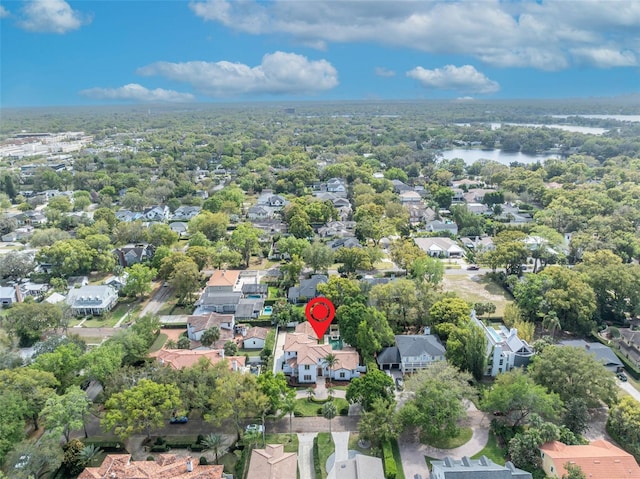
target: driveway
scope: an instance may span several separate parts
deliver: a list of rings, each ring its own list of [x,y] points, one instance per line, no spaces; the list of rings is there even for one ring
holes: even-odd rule
[[[628,382],[623,382],[618,379],[616,379],[619,388],[620,388],[630,395],[636,400],[640,402],[640,391],[634,388],[634,386]]]
[[[147,303],[140,313],[140,317],[149,314],[157,314],[163,306],[164,304],[171,296],[173,289],[172,287],[159,286],[151,298]]]
[[[458,448],[450,449],[440,449],[419,443],[419,441],[414,435],[404,434],[398,439],[403,469],[406,477],[411,478],[416,474],[421,474],[423,478],[429,476],[427,465],[425,460],[425,456],[439,459],[443,459],[448,456],[452,458],[459,459],[465,456],[471,457],[481,451],[487,444],[489,435],[490,419],[488,414],[478,410],[472,403],[469,403],[467,412],[468,416],[464,425],[472,428],[473,432],[472,438],[466,443]]]
[[[299,445],[298,456],[298,461],[299,477],[304,478],[315,479],[315,473],[313,465],[313,441],[317,433],[300,433],[298,436]]]
[[[349,457],[348,449],[349,437],[349,432],[332,432],[332,437],[335,447],[335,452],[328,458],[326,466],[328,473],[327,479],[337,479],[335,465],[337,462],[346,461]]]

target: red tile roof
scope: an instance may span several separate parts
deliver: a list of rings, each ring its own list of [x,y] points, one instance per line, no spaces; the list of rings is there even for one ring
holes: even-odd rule
[[[223,466],[215,465],[199,465],[198,461],[191,458],[180,458],[172,454],[160,454],[155,461],[131,461],[131,454],[108,454],[100,466],[87,468],[79,475],[77,479],[222,479]]]

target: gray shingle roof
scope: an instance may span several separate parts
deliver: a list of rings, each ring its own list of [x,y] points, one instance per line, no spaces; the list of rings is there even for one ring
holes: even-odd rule
[[[437,356],[444,355],[446,350],[437,337],[433,335],[399,335],[394,337],[401,357],[415,357],[420,356],[425,353],[431,356]]]

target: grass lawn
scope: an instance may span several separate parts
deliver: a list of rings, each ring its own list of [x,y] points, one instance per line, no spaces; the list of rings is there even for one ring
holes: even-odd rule
[[[472,459],[478,459],[483,455],[489,458],[495,463],[500,465],[504,465],[506,461],[505,456],[505,450],[498,445],[494,434],[490,431],[488,442],[484,449],[472,457]]]
[[[504,311],[506,305],[513,302],[513,297],[503,288],[494,282],[483,276],[476,281],[466,274],[445,274],[443,281],[443,291],[455,291],[459,297],[471,303],[482,302],[493,302],[496,306],[496,312],[491,316],[502,318]]]
[[[323,403],[318,403],[310,401],[309,402],[306,398],[296,399],[296,404],[295,411],[305,417],[322,416],[317,411],[323,407]],[[334,398],[333,401],[338,411],[344,407],[348,407],[348,403],[345,399],[339,398]]]
[[[276,299],[280,298],[285,299],[281,294],[279,288],[273,286],[269,286],[268,288],[268,292],[267,299]]]
[[[319,456],[320,468],[322,472],[321,477],[327,477],[326,463],[330,455],[334,453],[335,449],[335,445],[330,434],[325,432],[319,432],[317,438],[318,436],[318,450]]]
[[[149,352],[155,352],[161,349],[163,345],[164,345],[168,338],[167,334],[161,333],[160,333],[150,347]]]
[[[119,321],[120,317],[114,317],[108,314],[108,315],[99,316],[88,319],[82,324],[82,327],[87,328],[99,328],[110,327],[108,328],[114,327],[117,322]]]
[[[219,464],[224,466],[224,473],[235,474],[235,470],[236,464],[240,458],[234,453],[226,453],[226,454],[219,456]],[[239,455],[240,451],[237,451]]]
[[[435,440],[430,440],[428,445],[441,449],[451,449],[456,448],[464,444],[470,440],[472,436],[472,429],[468,427],[464,428],[460,428],[459,433],[457,436],[449,438],[443,438]]]
[[[383,458],[380,450],[374,450],[373,448],[365,449],[360,447],[358,443],[359,437],[358,433],[350,433],[349,437],[348,450],[356,450],[365,455],[377,457]]]
[[[394,267],[394,266],[393,262],[389,261],[383,261],[385,260],[374,263],[373,268],[378,270],[385,269],[390,269]]]
[[[266,444],[284,444],[284,452],[298,452],[298,437],[295,433],[290,436],[289,434],[265,434]]]
[[[398,443],[396,439],[393,439],[391,442],[392,450],[394,459],[396,463],[397,468],[397,472],[396,479],[405,479],[405,477]]]
[[[439,459],[428,456],[424,456],[427,466],[428,470],[431,471],[432,469],[431,461],[439,460]]]
[[[104,338],[100,337],[79,337],[88,345],[97,345],[101,344]],[[70,334],[73,334],[73,331],[69,330]]]

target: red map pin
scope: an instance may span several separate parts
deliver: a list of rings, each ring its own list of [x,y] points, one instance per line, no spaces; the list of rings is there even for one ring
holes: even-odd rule
[[[323,337],[335,315],[335,308],[332,302],[328,298],[322,297],[318,297],[309,301],[306,306],[305,311],[306,316],[314,331],[319,339]]]

